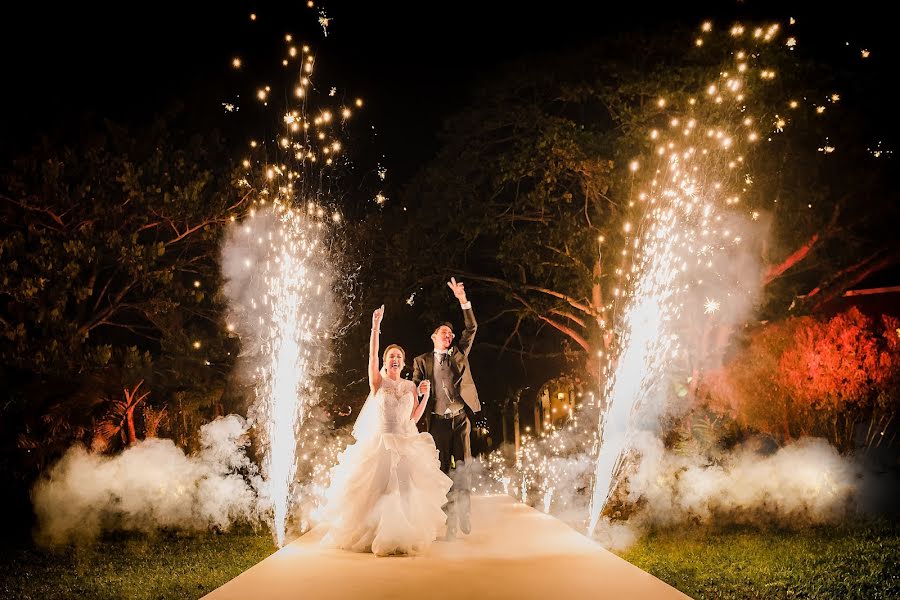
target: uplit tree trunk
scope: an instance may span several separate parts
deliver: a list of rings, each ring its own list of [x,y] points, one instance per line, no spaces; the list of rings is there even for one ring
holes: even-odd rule
[[[126,412],[127,437],[126,441],[128,445],[134,444],[137,440],[135,429],[134,420],[134,405]]]
[[[127,408],[125,414],[126,430],[126,442],[128,446],[136,443],[137,439],[134,421],[134,409],[144,400],[149,396],[150,392],[146,392],[135,399],[140,388],[143,383],[142,379],[132,390],[124,389]]]
[[[123,445],[132,445],[137,441],[136,430],[134,420],[134,409],[149,396],[150,391],[138,396],[138,392],[143,383],[142,379],[133,389],[129,390],[127,387],[123,389],[124,399],[109,399],[109,407],[105,417],[95,424],[94,437],[91,445],[95,450],[102,451],[106,449],[110,440],[120,435]]]
[[[764,286],[771,283],[797,264],[806,258],[820,240],[820,235],[817,231],[814,235],[780,263],[768,266],[763,275],[762,282]]]
[[[513,426],[515,454],[517,457],[520,449],[521,443],[520,427],[519,404],[516,400],[513,405],[514,409],[513,418]]]

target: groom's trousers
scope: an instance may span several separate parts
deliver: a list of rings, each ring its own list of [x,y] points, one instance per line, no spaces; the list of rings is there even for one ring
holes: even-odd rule
[[[448,496],[448,502],[444,509],[448,516],[448,527],[455,529],[458,518],[468,519],[470,512],[470,495],[471,485],[468,469],[472,463],[470,441],[470,422],[465,412],[461,411],[458,415],[447,418],[436,414],[432,414],[430,431],[439,452],[441,470],[454,481]]]

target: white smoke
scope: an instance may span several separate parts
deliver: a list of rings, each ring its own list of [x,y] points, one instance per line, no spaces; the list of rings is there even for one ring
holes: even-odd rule
[[[326,230],[314,217],[304,216],[304,210],[270,206],[255,212],[242,222],[232,223],[226,230],[221,250],[221,269],[224,281],[223,291],[228,300],[228,321],[233,331],[240,335],[242,344],[242,372],[255,379],[256,358],[266,360],[272,343],[270,327],[275,314],[279,309],[274,296],[273,281],[281,275],[273,265],[288,261],[303,273],[288,285],[310,289],[299,293],[310,305],[297,307],[299,311],[317,315],[312,325],[304,330],[302,342],[306,348],[313,349],[316,359],[310,367],[316,375],[330,364],[330,346],[326,343],[314,343],[318,335],[327,338],[332,324],[340,318],[348,307],[338,305],[331,288],[340,284],[334,272],[333,264],[340,250],[328,246]]]
[[[658,435],[645,431],[634,436],[630,454],[609,511],[596,525],[591,536],[607,548],[618,551],[628,549],[647,528],[695,524],[715,524],[734,523],[763,526],[799,527],[839,522],[850,517],[885,512],[896,492],[897,481],[875,471],[860,457],[842,455],[825,440],[816,438],[802,439],[770,453],[748,445],[720,455],[713,461],[701,455],[677,452],[666,448]],[[554,457],[546,460],[547,468],[538,475],[489,464],[479,481],[479,488],[492,493],[505,492],[584,531],[590,498],[587,482],[593,470],[594,460],[590,453],[581,453],[564,458]]]
[[[850,457],[842,456],[824,439],[803,439],[767,455],[751,449],[740,449],[728,455],[718,464],[711,464],[701,457],[681,455],[666,450],[657,438],[646,436],[636,445],[642,456],[636,470],[628,476],[628,500],[634,502],[643,501],[641,516],[655,526],[685,521],[709,522],[719,517],[734,522],[771,522],[782,525],[820,524],[838,520],[863,509],[862,485],[868,476],[863,464]]]
[[[593,534],[593,538],[604,547],[612,551],[621,552],[626,550],[636,543],[640,536],[641,532],[634,524],[626,521],[613,521],[605,517],[600,519]]]
[[[658,437],[644,434],[635,441],[634,452],[641,454],[622,485],[622,508],[630,512],[624,520],[601,519],[594,534],[595,539],[612,550],[625,550],[647,527],[668,527],[683,524],[712,524],[733,523],[794,528],[840,522],[851,517],[884,512],[891,509],[891,498],[895,497],[897,481],[886,475],[877,473],[859,457],[842,455],[824,439],[806,437],[769,454],[747,447],[738,449],[713,462],[701,456],[681,454],[665,449]]]
[[[115,456],[92,453],[80,446],[73,447],[36,484],[32,494],[39,527],[37,540],[51,544],[90,541],[106,530],[134,530],[147,532],[163,528],[198,530],[213,528],[226,529],[236,522],[258,523],[260,516],[268,510],[268,500],[259,494],[260,480],[255,466],[245,453],[247,426],[241,416],[229,415],[201,427],[202,448],[196,455],[187,455],[169,439],[153,438],[140,441]]]

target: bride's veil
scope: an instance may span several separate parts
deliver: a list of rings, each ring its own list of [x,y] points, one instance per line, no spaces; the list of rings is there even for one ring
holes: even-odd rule
[[[370,392],[359,413],[352,430],[353,437],[359,442],[370,439],[376,436],[381,431],[380,413],[377,401],[372,393]],[[387,378],[387,371],[382,367],[381,372],[382,377]]]

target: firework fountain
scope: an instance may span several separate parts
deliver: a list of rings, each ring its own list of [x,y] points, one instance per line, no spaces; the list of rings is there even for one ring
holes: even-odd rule
[[[274,94],[270,86],[259,87],[255,95],[266,120],[278,120],[275,137],[249,141],[249,154],[242,162],[245,173],[238,181],[243,194],[253,198],[252,210],[234,222],[223,248],[223,265],[228,281],[226,292],[231,301],[232,314],[230,328],[242,336],[243,362],[252,374],[256,399],[248,415],[263,455],[262,464],[271,511],[271,527],[278,546],[282,546],[295,498],[294,484],[303,449],[301,430],[321,396],[313,381],[329,363],[329,341],[341,316],[336,309],[334,291],[338,276],[334,266],[339,261],[334,232],[342,218],[324,186],[337,178],[339,168],[347,166],[340,136],[352,114],[350,105],[321,106],[334,103],[334,87],[328,95],[318,93],[312,82],[315,61],[309,45],[296,45],[292,35],[286,34],[283,66],[294,73],[290,94]],[[287,106],[276,108],[274,97],[292,97]],[[242,69],[245,63],[238,56],[231,61],[234,69]],[[241,107],[227,102],[225,110],[233,113]],[[353,100],[354,109],[362,106],[362,99]]]
[[[297,467],[296,446],[297,429],[301,426],[318,400],[318,394],[312,382],[319,366],[327,362],[326,334],[334,316],[330,293],[332,278],[328,266],[328,252],[322,248],[320,223],[305,214],[279,202],[257,212],[234,229],[225,248],[226,255],[234,258],[239,264],[233,266],[245,273],[230,276],[228,292],[233,299],[234,316],[245,348],[245,359],[256,365],[254,374],[256,399],[249,416],[264,452],[262,465],[267,484],[267,495],[272,507],[273,532],[279,544],[283,543],[292,485]]]
[[[747,158],[757,145],[784,130],[786,119],[777,112],[797,107],[787,102],[774,110],[761,105],[759,88],[775,80],[775,71],[764,64],[765,48],[782,43],[778,24],[749,30],[737,24],[729,34],[746,49],[733,50],[717,77],[695,96],[659,99],[657,105],[668,126],[650,130],[648,137],[655,151],[636,203],[639,216],[631,242],[635,251],[627,269],[629,284],[618,336],[618,355],[608,375],[608,385],[604,393],[606,408],[599,421],[600,440],[590,510],[589,531],[593,531],[615,487],[617,478],[632,446],[632,438],[639,430],[654,430],[665,407],[665,389],[673,370],[673,362],[684,349],[682,317],[689,303],[694,310],[699,292],[724,287],[712,283],[723,276],[723,261],[728,261],[742,242],[739,221],[749,221],[759,215],[748,214],[747,196],[754,194]],[[751,280],[740,286],[744,291],[724,300],[734,305],[750,306],[758,285]],[[703,305],[705,314],[714,314],[721,309],[722,300],[707,297]],[[701,48],[712,33],[712,24],[706,23],[694,44]],[[790,51],[797,42],[791,37],[784,44]],[[632,224],[625,223],[625,234],[631,234]],[[630,166],[634,172],[641,168],[637,161]]]

